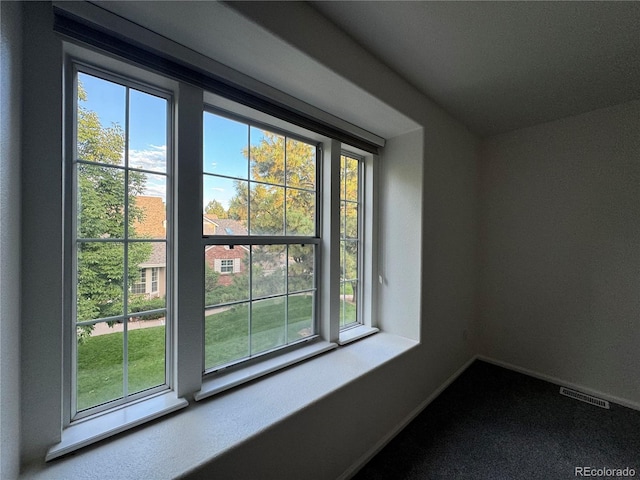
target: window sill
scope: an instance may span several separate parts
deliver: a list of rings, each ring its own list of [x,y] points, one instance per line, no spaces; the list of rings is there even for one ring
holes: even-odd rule
[[[22,478],[42,480],[53,478],[174,478],[179,477],[208,462],[293,415],[303,415],[307,407],[337,392],[347,385],[415,348],[419,342],[384,332],[380,332],[367,339],[313,358],[292,368],[280,371],[205,401],[192,403],[189,408],[146,426],[112,438],[93,448],[86,449],[48,463],[31,464],[23,471]],[[176,450],[176,439],[180,440],[180,448]]]
[[[347,329],[340,332],[339,341],[339,345],[345,345],[373,334],[379,332],[379,329],[374,327],[369,327],[364,325],[360,325],[352,328]]]
[[[63,430],[61,441],[48,450],[45,460],[49,461],[111,436],[185,407],[189,404],[185,399],[178,398],[173,390],[142,399],[139,401],[74,423]]]
[[[323,353],[337,348],[337,344],[325,341],[319,341],[284,354],[249,366],[228,372],[219,373],[211,378],[203,380],[201,390],[194,395],[194,399],[198,401],[260,377]]]

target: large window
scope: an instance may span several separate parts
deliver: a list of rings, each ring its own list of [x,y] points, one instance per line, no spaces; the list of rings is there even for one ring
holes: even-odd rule
[[[372,282],[362,268],[374,257],[363,239],[373,223],[365,221],[369,196],[363,196],[366,166],[372,167],[373,157],[323,134],[309,130],[205,91],[120,62],[102,59],[109,70],[91,65],[82,57],[68,61],[67,129],[65,231],[67,337],[64,376],[65,428],[74,432],[55,449],[54,456],[186,405],[185,395],[198,400],[373,333],[370,296],[363,293]]]
[[[158,324],[157,319],[170,318],[171,312],[165,295],[152,301],[147,296],[147,269],[143,266],[150,261],[163,262],[162,268],[154,268],[150,276],[155,287],[167,270],[166,254],[169,238],[166,225],[171,165],[167,147],[171,114],[169,96],[165,93],[78,65],[75,74],[75,158],[73,165],[74,203],[68,206],[73,209],[73,239],[75,255],[72,310],[76,333],[72,382],[72,418],[78,418],[136,398],[147,392],[167,388],[168,345],[166,323]],[[132,330],[132,322],[148,322],[148,328]]]

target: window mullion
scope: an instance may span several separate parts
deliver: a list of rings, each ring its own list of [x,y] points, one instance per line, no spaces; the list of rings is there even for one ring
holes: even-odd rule
[[[176,286],[173,299],[177,318],[173,337],[174,355],[174,385],[178,396],[184,396],[200,389],[202,378],[204,342],[203,308],[204,296],[202,280],[204,275],[203,249],[201,241],[202,221],[202,203],[201,190],[193,186],[202,184],[202,116],[203,94],[201,89],[182,83],[179,90],[179,106],[176,110],[176,121],[175,125],[178,141],[175,146],[176,198],[179,199],[174,210],[174,233],[175,245],[180,245],[175,254],[176,264],[174,277]]]
[[[322,212],[323,217],[322,228],[322,266],[321,287],[322,291],[321,298],[321,333],[330,343],[339,341],[340,298],[340,166],[341,144],[336,139],[327,144],[324,152],[322,182]]]

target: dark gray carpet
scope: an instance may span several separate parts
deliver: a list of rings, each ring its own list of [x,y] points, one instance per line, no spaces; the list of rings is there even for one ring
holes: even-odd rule
[[[622,468],[629,467],[635,469],[635,478],[640,478],[640,412],[614,404],[608,410],[559,395],[559,386],[477,360],[354,477],[358,480],[381,479],[488,479],[576,479],[575,467]],[[598,478],[625,478],[612,476]]]

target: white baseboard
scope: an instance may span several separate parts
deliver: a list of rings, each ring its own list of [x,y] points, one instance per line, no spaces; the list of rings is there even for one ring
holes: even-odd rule
[[[338,478],[338,480],[346,480],[352,477],[401,431],[451,384],[476,360],[477,356],[475,356],[470,359],[433,392],[427,399],[422,402],[406,417],[382,438],[369,450],[355,462],[344,472]]]
[[[603,399],[616,404],[629,408],[640,411],[640,403],[635,402],[615,396],[599,391],[555,377],[524,368],[505,362],[482,355],[477,355],[473,358],[520,373],[561,386],[580,391]]]
[[[337,480],[346,480],[352,477],[420,413],[468,368],[475,360],[479,360],[555,384],[583,392],[622,406],[640,411],[640,404],[579,385],[559,378],[544,374],[501,361],[482,355],[476,355],[469,360],[432,393],[429,397],[418,405],[414,410],[389,432],[368,451],[349,467],[343,474],[339,476]]]

